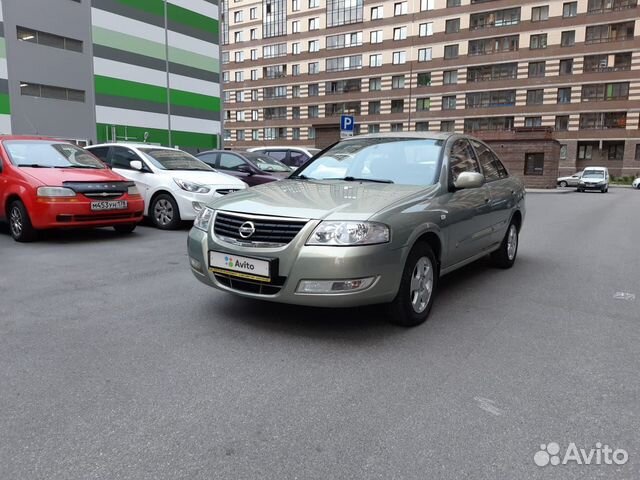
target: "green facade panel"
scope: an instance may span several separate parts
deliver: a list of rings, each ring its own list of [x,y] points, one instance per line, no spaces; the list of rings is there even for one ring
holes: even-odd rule
[[[145,133],[148,133],[147,142],[151,144],[156,144],[169,145],[169,134],[167,130],[157,129],[152,129],[138,126],[122,125],[116,125],[116,138],[120,141],[126,140],[136,142],[142,142],[145,137]],[[171,143],[182,148],[196,149],[201,151],[205,150],[218,148],[218,136],[215,134],[204,134],[171,130]],[[97,124],[97,137],[98,143],[101,143],[113,141],[112,136],[112,125],[102,124]]]

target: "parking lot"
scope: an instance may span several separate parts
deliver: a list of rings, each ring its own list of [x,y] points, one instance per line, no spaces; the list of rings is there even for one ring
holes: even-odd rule
[[[124,237],[109,229],[81,232],[51,232],[34,244],[16,244],[0,226],[0,376],[0,432],[0,479],[437,479],[638,478],[640,471],[640,332],[639,191],[614,187],[607,193],[529,194],[518,259],[512,270],[496,270],[482,260],[444,278],[429,321],[413,330],[388,325],[379,309],[327,310],[268,304],[234,297],[199,284],[189,271],[186,249],[187,228],[169,233],[144,226]],[[578,465],[536,466],[533,455],[549,441],[589,449],[598,442],[629,452],[626,465]]]

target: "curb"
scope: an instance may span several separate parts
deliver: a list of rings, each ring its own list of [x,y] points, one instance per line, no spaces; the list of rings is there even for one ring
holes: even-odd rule
[[[575,187],[568,187],[566,188],[541,189],[525,189],[526,193],[539,194],[563,194],[572,193],[576,191]]]

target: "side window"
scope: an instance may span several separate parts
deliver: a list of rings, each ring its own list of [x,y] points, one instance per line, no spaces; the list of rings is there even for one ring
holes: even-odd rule
[[[264,152],[271,157],[276,159],[280,161],[285,161],[287,156],[287,151],[277,150],[273,150],[269,151]]]
[[[290,151],[290,160],[292,165],[300,166],[310,158],[310,157],[305,154],[306,153],[295,151]]]
[[[136,153],[124,147],[113,147],[111,155],[111,166],[114,168],[131,169],[130,162],[134,160],[141,160]]]
[[[217,154],[215,153],[205,153],[207,154],[202,154],[197,156],[197,158],[212,167],[216,167],[216,160]]]
[[[227,153],[220,153],[220,161],[219,168],[226,170],[238,170],[238,167],[245,164],[243,160],[235,155]]]
[[[472,140],[472,143],[476,150],[477,156],[487,183],[488,182],[500,179],[501,178],[499,173],[497,170],[497,166],[494,162],[495,158],[492,153],[487,146],[481,143]]]
[[[108,155],[110,147],[106,146],[108,147],[101,147],[91,148],[89,151],[98,158],[105,163],[110,164],[110,162],[108,158]]]
[[[468,141],[463,139],[458,139],[452,146],[449,155],[450,180],[454,183],[457,179],[459,174],[463,172],[472,172],[481,173],[474,151]]]
[[[501,178],[505,178],[509,177],[509,173],[504,165],[493,152],[491,152],[494,158],[494,163],[497,171],[500,177]]]

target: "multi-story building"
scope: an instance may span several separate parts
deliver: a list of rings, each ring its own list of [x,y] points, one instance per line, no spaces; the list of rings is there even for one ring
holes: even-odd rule
[[[374,132],[435,130],[476,133],[491,130],[546,127],[553,129],[555,138],[561,143],[560,170],[573,171],[590,164],[606,164],[615,175],[640,172],[640,40],[636,32],[640,11],[635,0],[527,0],[516,2],[505,0],[227,0],[221,1],[224,123],[225,147],[286,143],[322,146],[336,135],[340,114],[354,114],[360,133]],[[524,174],[541,175],[540,166],[532,161]]]
[[[194,149],[212,148],[218,145],[221,131],[220,112],[218,5],[212,0],[0,0],[0,122],[0,133],[37,134],[85,142],[120,140],[135,140]]]

